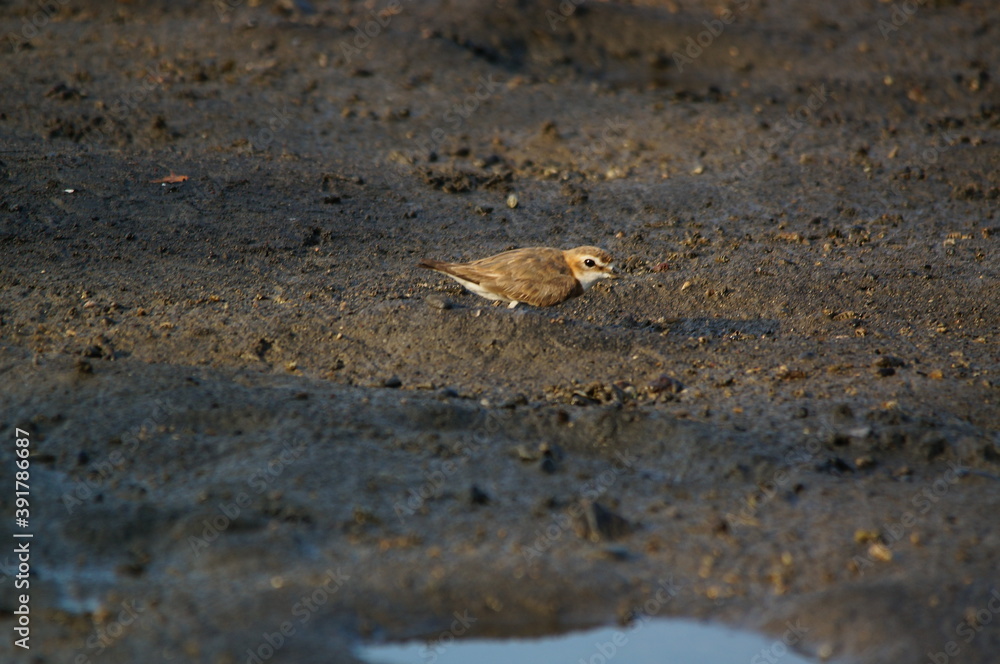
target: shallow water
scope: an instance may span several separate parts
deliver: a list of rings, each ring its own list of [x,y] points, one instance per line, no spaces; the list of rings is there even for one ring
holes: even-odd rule
[[[793,625],[780,637],[770,638],[757,634],[739,631],[718,625],[685,620],[657,619],[637,622],[627,627],[607,627],[536,639],[475,639],[364,646],[355,651],[356,656],[372,664],[445,664],[474,662],[478,664],[551,664],[555,662],[570,662],[574,664],[603,664],[612,660],[618,664],[723,664],[777,662],[780,658],[781,664],[807,664],[812,661],[791,652],[791,648],[801,637]]]

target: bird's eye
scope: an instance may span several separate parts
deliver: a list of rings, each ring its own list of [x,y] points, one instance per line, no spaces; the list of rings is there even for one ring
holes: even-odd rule
[[[584,261],[584,265],[589,268],[591,268],[595,266],[595,261],[592,259],[588,258]]]

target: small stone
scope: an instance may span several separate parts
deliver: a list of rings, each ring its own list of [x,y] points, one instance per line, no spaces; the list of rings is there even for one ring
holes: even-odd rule
[[[874,369],[874,374],[879,377],[888,377],[892,376],[896,374],[896,370],[891,367],[878,367]]]
[[[519,204],[519,200],[517,195],[512,193],[508,196],[506,200],[506,204],[509,208],[513,209],[517,208],[518,204]]]
[[[854,415],[853,410],[849,404],[845,403],[838,403],[832,409],[832,413],[835,419],[842,420],[846,420],[853,419]]]
[[[477,485],[473,484],[470,489],[470,502],[475,505],[487,505],[490,501],[490,496],[484,491],[480,489]]]
[[[498,404],[498,408],[509,409],[513,409],[519,406],[523,406],[528,404],[528,400],[526,396],[519,393],[510,398],[505,399]]]
[[[820,463],[816,464],[815,468],[817,472],[833,474],[840,474],[848,472],[854,472],[853,467],[841,458],[833,456]]]
[[[928,432],[922,439],[917,446],[920,454],[924,456],[927,461],[931,461],[944,454],[948,448],[948,442],[942,435],[932,432]]]
[[[873,543],[868,549],[869,558],[882,562],[890,562],[892,559],[892,552],[885,544],[879,543]]]
[[[854,541],[859,544],[872,542],[876,542],[880,536],[879,532],[874,530],[857,529],[854,534]]]
[[[662,374],[651,382],[649,388],[651,392],[659,394],[660,393],[677,394],[685,389],[684,385],[677,380],[665,374]]]
[[[547,442],[544,442],[539,445],[539,451],[541,452],[542,456],[551,458],[558,462],[558,461],[562,461],[565,455],[561,447],[556,444],[551,444]]]
[[[557,464],[555,460],[551,457],[545,456],[547,457],[543,457],[539,465],[540,470],[547,474],[554,474],[557,470]]]
[[[864,455],[855,459],[855,464],[856,468],[861,469],[868,468],[874,466],[876,462],[872,456],[868,455]]]
[[[905,361],[897,357],[885,355],[879,357],[873,362],[873,366],[877,368],[899,368],[905,366]]]
[[[424,299],[430,307],[441,310],[448,310],[453,308],[453,302],[448,298],[442,295],[433,294],[428,296]]]
[[[630,560],[634,556],[627,547],[613,545],[603,548],[601,552],[603,556],[610,560],[621,562]]]
[[[520,444],[515,447],[515,452],[521,461],[530,462],[536,461],[540,458],[540,454],[537,451],[529,449],[528,445]]]
[[[587,500],[581,502],[583,513],[576,521],[575,528],[577,535],[585,539],[595,542],[615,540],[628,534],[634,529],[633,525],[626,519],[606,508],[598,502]]]
[[[402,386],[402,382],[400,378],[396,376],[392,376],[383,382],[383,386],[387,388],[398,388]]]
[[[262,360],[263,360],[265,356],[272,347],[273,343],[265,338],[260,338],[252,348],[251,351],[255,356]]]
[[[87,347],[82,354],[85,358],[105,359],[112,360],[115,358],[115,350],[112,344],[104,335],[98,334],[91,339]]]

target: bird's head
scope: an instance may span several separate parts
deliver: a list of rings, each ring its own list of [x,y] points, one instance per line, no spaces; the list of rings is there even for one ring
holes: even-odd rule
[[[597,247],[591,246],[581,246],[564,252],[567,262],[575,277],[580,283],[584,290],[588,289],[599,280],[617,278],[612,266],[613,259],[609,253]]]

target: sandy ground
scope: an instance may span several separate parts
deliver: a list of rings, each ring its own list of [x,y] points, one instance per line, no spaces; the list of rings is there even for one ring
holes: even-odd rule
[[[15,477],[17,427],[29,433],[30,501],[30,541],[30,652],[4,638],[0,657],[17,662],[348,662],[356,639],[542,634],[652,613],[712,619],[782,637],[794,624],[802,654],[861,662],[994,662],[1000,647],[1000,533],[1000,300],[997,296],[1000,189],[1000,26],[992,2],[739,2],[583,3],[119,2],[0,2],[0,373],[3,477]],[[416,266],[420,258],[465,261],[517,246],[598,244],[614,254],[625,278],[555,308],[503,310]],[[15,543],[3,552],[3,631],[13,635],[20,608]],[[4,514],[15,518],[14,479],[0,493]]]

